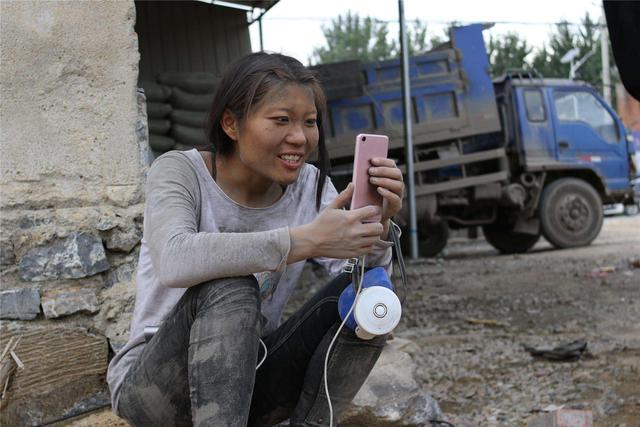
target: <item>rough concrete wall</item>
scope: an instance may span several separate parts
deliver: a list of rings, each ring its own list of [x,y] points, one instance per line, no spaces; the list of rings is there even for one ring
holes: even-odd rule
[[[14,1],[1,3],[0,26],[1,51],[0,92],[1,142],[0,146],[2,207],[78,206],[112,201],[121,205],[129,205],[139,199],[141,156],[134,148],[134,128],[136,117],[136,87],[139,57],[134,29],[135,13],[133,2],[126,1],[104,2],[57,1],[53,2]]]
[[[22,339],[14,350],[25,366],[12,374],[6,396],[0,402],[0,425],[37,425],[109,403],[105,379],[108,357],[126,342],[135,289],[134,275],[142,230],[142,190],[149,149],[144,95],[136,91],[139,57],[134,29],[135,13],[133,1],[87,2],[0,1],[0,320],[0,353],[13,337]]]

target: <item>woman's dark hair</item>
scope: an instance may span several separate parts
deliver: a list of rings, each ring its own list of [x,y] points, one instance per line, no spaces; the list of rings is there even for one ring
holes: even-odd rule
[[[318,166],[319,170],[316,193],[316,206],[319,211],[325,181],[330,172],[330,166],[325,141],[324,119],[326,114],[326,98],[319,82],[314,73],[297,60],[291,57],[280,54],[259,52],[247,55],[229,66],[223,74],[218,88],[215,95],[209,117],[208,139],[213,146],[214,153],[224,156],[232,154],[235,149],[235,143],[222,129],[221,121],[225,110],[229,110],[241,125],[250,113],[251,108],[261,102],[269,91],[275,87],[287,83],[294,83],[306,86],[312,90],[317,114],[317,124],[319,132],[318,151]]]

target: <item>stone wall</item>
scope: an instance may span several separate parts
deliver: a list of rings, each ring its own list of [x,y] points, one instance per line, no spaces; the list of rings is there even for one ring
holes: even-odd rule
[[[15,371],[1,404],[0,425],[37,425],[109,402],[105,380],[108,355],[125,343],[134,292],[134,273],[142,227],[144,173],[149,162],[144,97],[136,88],[139,61],[133,1],[91,2],[62,1],[50,2],[25,1],[0,3],[0,319],[0,352],[12,338],[21,338],[14,352],[25,366]]]

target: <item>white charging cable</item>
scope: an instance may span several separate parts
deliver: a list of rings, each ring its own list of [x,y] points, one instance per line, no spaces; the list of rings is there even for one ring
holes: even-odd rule
[[[328,365],[328,361],[331,349],[333,346],[340,332],[346,323],[354,309],[357,303],[362,287],[364,275],[365,254],[360,259],[360,265],[362,270],[359,276],[358,286],[354,300],[354,302],[340,325],[328,347],[324,363],[324,387],[329,409],[329,427],[333,427],[333,410],[329,392],[327,377]],[[358,264],[353,267],[358,269]]]
[[[265,344],[262,339],[259,338],[259,341],[262,346],[264,349],[264,355],[260,362],[258,363],[256,367],[256,372],[264,362],[266,360],[267,354],[267,348]]]

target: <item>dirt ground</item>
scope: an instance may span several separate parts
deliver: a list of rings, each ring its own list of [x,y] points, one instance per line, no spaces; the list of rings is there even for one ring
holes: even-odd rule
[[[447,255],[441,259],[420,261],[409,265],[409,291],[401,325],[396,331],[398,336],[411,339],[413,343],[407,349],[419,364],[418,375],[424,389],[432,394],[445,412],[481,426],[521,426],[551,405],[593,410],[594,425],[640,427],[640,269],[636,264],[640,259],[640,216],[606,218],[600,235],[590,247],[567,250],[556,250],[542,239],[530,253],[522,255],[500,255],[481,238],[474,240],[461,239],[449,245]],[[523,344],[535,347],[558,345],[578,339],[586,339],[589,355],[574,361],[557,362],[535,359],[523,348]]]

